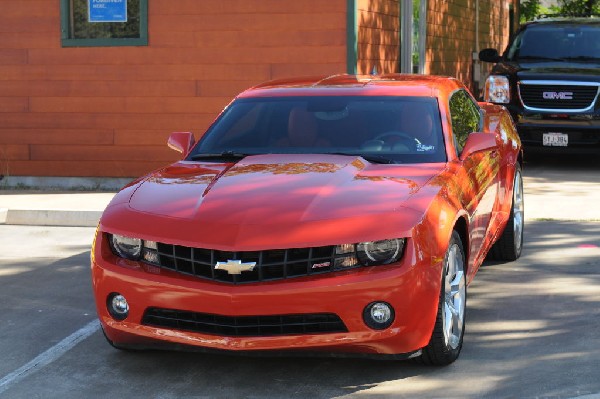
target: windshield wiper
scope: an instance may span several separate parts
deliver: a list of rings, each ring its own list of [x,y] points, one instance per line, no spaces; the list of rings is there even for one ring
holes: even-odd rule
[[[371,163],[384,164],[396,164],[400,162],[394,160],[383,156],[377,155],[368,154],[354,153],[337,152],[335,153],[327,153],[333,155],[355,156],[359,156]]]
[[[563,59],[567,60],[572,61],[570,60],[583,61],[599,61],[600,59],[600,57],[588,56],[576,56],[574,57],[566,57]]]
[[[564,62],[565,60],[565,58],[556,58],[541,56],[520,56],[516,59],[519,60],[536,60],[555,61],[560,61]]]
[[[207,160],[212,161],[210,160],[219,161],[223,160],[226,161],[237,161],[242,159],[251,154],[240,153],[232,151],[224,151],[220,153],[206,153],[196,154],[192,155],[190,159],[195,161],[200,160]]]

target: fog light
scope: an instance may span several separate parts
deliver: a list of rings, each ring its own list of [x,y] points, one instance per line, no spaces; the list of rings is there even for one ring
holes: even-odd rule
[[[129,311],[129,307],[128,303],[126,299],[123,295],[117,293],[113,293],[108,296],[107,302],[107,307],[110,314],[114,319],[119,320],[124,320],[128,315]]]
[[[395,317],[395,313],[391,305],[387,303],[383,302],[373,302],[366,307],[363,312],[363,318],[366,325],[373,329],[379,330],[384,329],[390,326],[393,322]]]

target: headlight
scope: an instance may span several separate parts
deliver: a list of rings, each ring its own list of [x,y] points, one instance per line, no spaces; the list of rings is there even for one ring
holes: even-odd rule
[[[336,251],[335,268],[338,269],[352,267],[360,265],[366,266],[390,264],[399,260],[403,253],[406,239],[388,239],[377,241],[365,242],[357,244],[346,244],[337,246]]]
[[[158,263],[157,243],[153,241],[142,241],[141,239],[123,236],[121,235],[113,234],[109,236],[109,242],[114,254],[123,258],[131,260],[139,260],[141,259],[149,263],[156,264]]]
[[[111,246],[114,251],[116,255],[128,259],[135,260],[139,259],[141,252],[142,244],[142,240],[134,238],[113,234],[110,238]]]
[[[367,242],[361,243],[357,245],[357,255],[360,262],[365,265],[380,264],[388,264],[397,261],[401,256],[404,245],[404,240],[396,239],[388,239],[379,241]]]
[[[505,104],[510,102],[510,87],[508,79],[506,76],[492,75],[487,78],[485,85],[484,94],[484,101],[488,102]]]

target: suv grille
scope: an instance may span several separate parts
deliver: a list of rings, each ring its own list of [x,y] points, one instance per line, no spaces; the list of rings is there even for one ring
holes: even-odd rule
[[[158,257],[158,263],[150,263],[158,267],[211,280],[229,283],[247,283],[283,279],[332,272],[336,270],[351,268],[345,267],[335,268],[335,246],[268,250],[248,252],[234,252],[188,247],[161,243],[157,243]],[[240,274],[230,274],[225,270],[214,269],[217,262],[228,262],[228,260],[238,260],[243,263],[256,262],[255,267],[251,270],[245,271]]]
[[[157,327],[162,327],[222,336],[266,336],[311,334],[345,332],[349,331],[338,315],[325,313],[319,314],[307,314],[260,316],[242,316],[234,317],[156,308],[148,308],[143,316],[142,324]]]
[[[549,110],[582,110],[591,107],[598,93],[598,86],[594,85],[572,85],[540,84],[522,83],[518,85],[520,95],[522,102],[525,107]]]

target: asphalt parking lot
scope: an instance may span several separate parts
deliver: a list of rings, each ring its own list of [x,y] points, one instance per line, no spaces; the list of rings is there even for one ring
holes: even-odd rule
[[[525,243],[522,259],[512,263],[485,263],[469,288],[465,345],[459,361],[445,368],[422,367],[409,362],[321,358],[264,358],[165,352],[122,352],[114,349],[105,342],[96,321],[89,274],[89,247],[95,229],[88,227],[55,227],[0,225],[0,388],[0,398],[150,397],[155,398],[452,398],[600,398],[600,219],[596,191],[600,192],[600,162],[594,159],[533,157],[525,166],[526,218]]]

